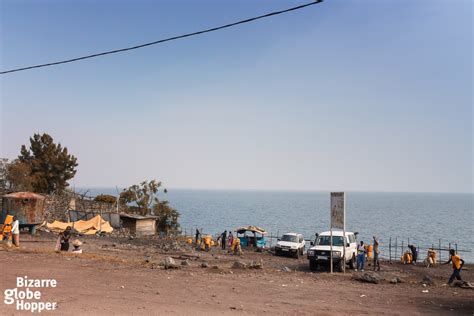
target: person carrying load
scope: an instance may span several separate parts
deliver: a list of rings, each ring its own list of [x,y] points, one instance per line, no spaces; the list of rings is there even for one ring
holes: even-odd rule
[[[242,253],[241,249],[240,240],[239,238],[234,238],[231,246],[231,250],[234,254],[235,255],[241,255]]]
[[[427,257],[425,260],[425,265],[427,268],[432,267],[434,267],[436,264],[436,260],[437,254],[435,250],[431,248],[428,249]]]
[[[447,285],[451,285],[455,278],[460,281],[463,282],[463,281],[460,274],[462,268],[464,264],[464,260],[460,258],[460,256],[456,254],[454,249],[450,249],[450,257],[448,261],[443,264],[448,264],[452,262],[453,272],[448,281]]]
[[[13,215],[7,215],[1,228],[0,240],[6,241],[7,244],[10,248],[12,241],[12,231]]]
[[[412,254],[410,250],[406,250],[404,254],[401,256],[401,260],[403,264],[411,264],[412,262]]]

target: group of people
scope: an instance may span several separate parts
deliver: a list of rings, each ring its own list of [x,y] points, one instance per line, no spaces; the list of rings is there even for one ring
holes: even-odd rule
[[[75,234],[71,226],[68,226],[65,230],[59,233],[56,245],[56,251],[57,251],[67,252],[68,251],[70,247],[70,243],[69,241],[71,237]],[[80,240],[76,239],[72,242],[73,248],[72,253],[82,253],[82,243]]]
[[[225,230],[218,238],[218,242],[223,250],[227,249],[225,248],[227,247],[231,247],[233,243],[234,239],[234,237],[231,230],[227,235],[227,230]]]
[[[452,263],[453,271],[446,285],[451,285],[455,279],[463,282],[461,275],[461,271],[465,261],[458,255],[454,249],[449,249],[449,260],[443,264],[447,264]],[[364,271],[366,257],[370,257],[369,249],[371,248],[362,241],[360,243],[357,247],[357,268],[354,270]],[[416,265],[418,258],[418,249],[412,244],[407,246],[409,250],[402,255],[402,263]],[[373,270],[376,271],[376,270],[380,271],[380,264],[379,257],[380,253],[379,246],[379,242],[377,237],[373,235],[373,244],[372,248],[373,260]],[[427,267],[434,266],[436,261],[436,253],[433,249],[429,249],[426,261]]]
[[[355,271],[364,271],[365,266],[366,258],[373,258],[372,262],[374,271],[380,271],[380,264],[379,257],[380,253],[379,246],[379,242],[377,237],[373,235],[373,244],[371,248],[362,241],[361,240],[357,247],[356,267]]]

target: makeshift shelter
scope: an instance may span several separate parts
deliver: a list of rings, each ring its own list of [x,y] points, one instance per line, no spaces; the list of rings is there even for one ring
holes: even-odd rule
[[[21,227],[28,227],[31,233],[34,233],[36,226],[44,221],[45,209],[45,197],[41,195],[31,192],[17,192],[13,193],[7,194],[2,197],[2,210],[0,218],[0,222],[3,223],[7,215],[15,215],[19,221]]]
[[[262,228],[257,226],[253,226],[249,225],[250,226],[245,226],[235,229],[236,233],[236,238],[240,239],[240,244],[242,247],[246,247],[250,246],[258,248],[265,248],[266,242],[265,235],[267,234],[266,230]]]
[[[110,223],[102,219],[100,215],[98,215],[87,221],[81,220],[73,222],[65,222],[55,221],[52,223],[47,223],[46,226],[49,230],[56,232],[61,232],[65,230],[69,225],[79,232],[86,235],[90,235],[95,234],[100,231],[108,233],[112,232],[113,228],[111,227]]]
[[[130,233],[135,234],[138,236],[142,236],[153,235],[156,233],[156,220],[159,218],[156,216],[144,216],[136,214],[129,214],[121,213],[120,218],[122,223],[122,227],[129,229]]]

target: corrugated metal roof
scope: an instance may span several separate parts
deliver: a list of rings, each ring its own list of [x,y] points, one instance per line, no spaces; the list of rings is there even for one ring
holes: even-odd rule
[[[158,217],[159,216],[154,216],[148,215],[150,216],[144,216],[137,214],[132,214],[122,213],[121,212],[120,217],[124,217],[136,219],[157,219]]]
[[[21,199],[45,199],[45,197],[39,194],[38,194],[31,192],[15,192],[13,193],[12,193],[4,195],[4,197],[10,198]]]

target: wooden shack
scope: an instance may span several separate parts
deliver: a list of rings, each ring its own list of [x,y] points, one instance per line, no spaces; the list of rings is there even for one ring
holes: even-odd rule
[[[136,214],[130,214],[120,213],[120,219],[122,223],[122,227],[129,229],[130,233],[134,234],[137,236],[147,236],[156,234],[156,224],[157,216],[144,216]]]

